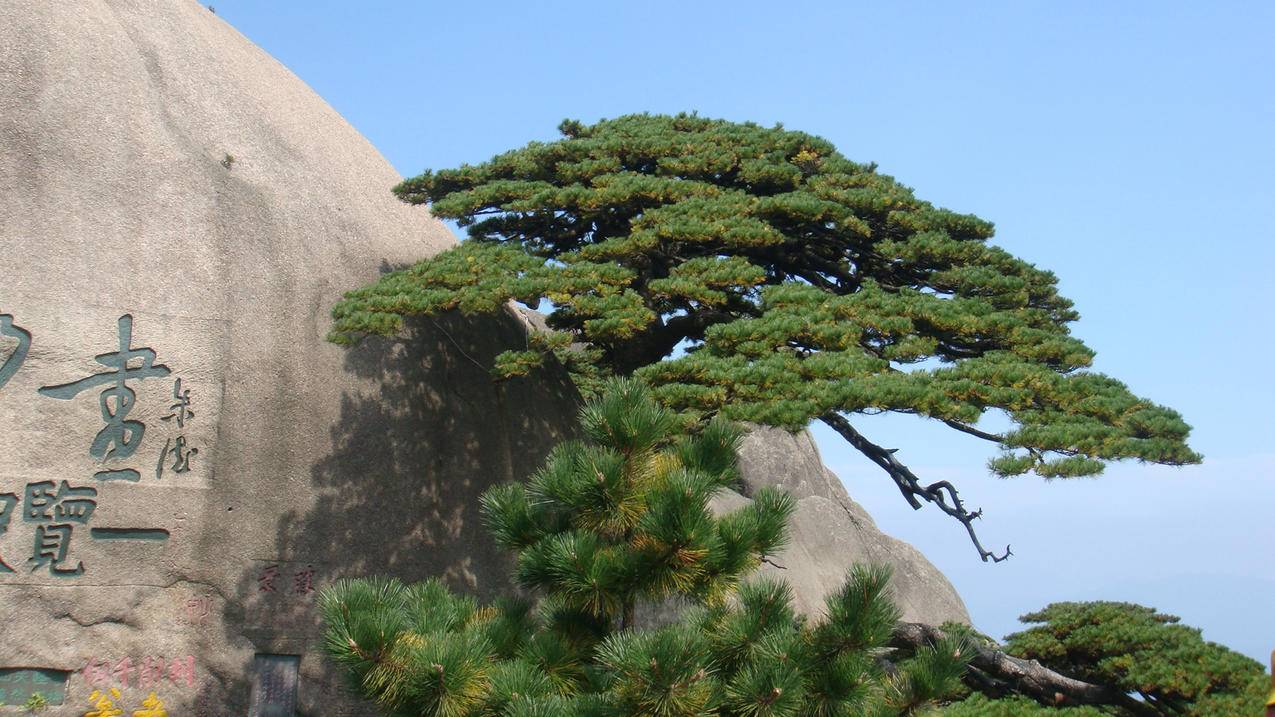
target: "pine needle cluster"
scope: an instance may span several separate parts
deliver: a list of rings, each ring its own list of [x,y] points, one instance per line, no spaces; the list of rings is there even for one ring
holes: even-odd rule
[[[719,517],[709,507],[714,493],[736,482],[737,428],[718,418],[693,435],[684,434],[674,413],[655,402],[639,381],[614,380],[580,414],[585,439],[561,444],[528,483],[499,486],[482,496],[483,514],[496,541],[517,554],[516,579],[533,600],[502,599],[488,606],[450,591],[436,580],[410,586],[391,579],[343,580],[321,594],[328,654],[349,674],[354,688],[389,715],[441,717],[782,717],[915,715],[957,687],[970,653],[961,639],[947,640],[894,665],[878,660],[900,615],[887,596],[888,569],[856,566],[842,589],[828,597],[825,617],[813,622],[795,613],[788,585],[772,580],[742,580],[785,542],[792,500],[777,490],[759,491],[750,505]],[[689,606],[674,624],[642,630],[635,617],[637,607],[672,599]]]

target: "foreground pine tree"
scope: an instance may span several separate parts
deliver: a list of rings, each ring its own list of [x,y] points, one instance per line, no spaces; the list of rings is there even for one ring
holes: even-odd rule
[[[517,554],[516,580],[535,601],[501,600],[486,607],[433,581],[408,586],[392,579],[341,581],[321,595],[328,653],[347,671],[356,690],[390,715],[444,717],[806,717],[915,715],[957,687],[969,654],[955,637],[918,650],[896,665],[879,660],[900,616],[885,594],[890,573],[882,568],[855,568],[843,589],[827,598],[826,618],[810,623],[793,612],[789,587],[773,581],[740,582],[784,542],[792,500],[774,489],[758,492],[750,506],[717,518],[708,509],[712,494],[736,481],[737,429],[721,420],[709,421],[696,436],[681,434],[675,414],[655,403],[640,382],[614,380],[580,415],[586,440],[561,444],[529,483],[494,488],[482,498],[483,514],[496,541]],[[638,606],[671,598],[691,604],[677,624],[644,631],[634,624]]]

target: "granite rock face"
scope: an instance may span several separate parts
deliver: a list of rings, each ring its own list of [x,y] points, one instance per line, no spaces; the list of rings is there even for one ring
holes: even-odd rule
[[[392,573],[409,580],[437,575],[484,598],[507,588],[507,566],[476,519],[476,498],[487,486],[526,475],[570,428],[576,410],[572,388],[553,378],[493,385],[487,370],[496,352],[524,344],[524,323],[512,316],[480,322],[449,317],[414,324],[402,339],[343,349],[325,342],[330,307],[344,291],[455,243],[442,223],[397,201],[388,191],[400,178],[375,149],[302,82],[203,6],[190,0],[79,0],[70,3],[5,0],[0,2],[0,685],[0,704],[20,703],[37,689],[54,698],[48,715],[82,715],[101,699],[132,715],[153,692],[171,716],[250,714],[291,714],[291,682],[299,678],[297,714],[364,714],[322,659],[314,591],[342,576]]]
[[[764,564],[760,573],[786,579],[794,588],[796,606],[805,614],[818,615],[823,608],[823,597],[841,586],[851,566],[856,563],[883,563],[893,567],[892,598],[902,612],[902,620],[938,624],[946,621],[971,622],[963,602],[947,578],[914,547],[880,531],[866,511],[849,497],[841,480],[824,465],[809,433],[792,434],[777,428],[755,427],[745,436],[740,452],[740,469],[743,485],[742,493],[729,491],[715,498],[720,509],[730,510],[746,503],[754,490],[766,485],[778,485],[796,499],[797,507],[791,523],[791,544],[772,560],[783,569]]]

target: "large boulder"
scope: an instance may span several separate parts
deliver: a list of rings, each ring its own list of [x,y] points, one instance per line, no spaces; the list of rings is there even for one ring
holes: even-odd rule
[[[401,179],[373,147],[295,76],[198,3],[188,0],[83,0],[55,2],[0,2],[0,561],[0,703],[22,703],[33,690],[53,698],[49,715],[81,715],[103,700],[132,715],[153,691],[170,716],[245,715],[289,714],[296,680],[300,714],[362,714],[322,655],[314,591],[342,576],[389,572],[409,580],[435,575],[483,597],[507,588],[507,566],[475,518],[477,496],[489,485],[523,476],[570,427],[576,408],[571,387],[552,378],[495,385],[487,373],[495,352],[524,344],[523,324],[512,316],[483,322],[446,318],[414,324],[400,341],[369,341],[351,351],[326,343],[329,309],[343,292],[373,281],[380,272],[444,249],[455,242],[442,223],[395,200],[388,189]]]

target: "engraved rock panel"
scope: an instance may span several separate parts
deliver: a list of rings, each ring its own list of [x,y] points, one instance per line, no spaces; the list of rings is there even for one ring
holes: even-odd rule
[[[45,675],[69,675],[46,715],[79,715],[95,710],[193,716],[249,713],[255,660],[266,654],[295,667],[297,709],[307,714],[359,714],[321,657],[315,592],[340,577],[392,572],[408,580],[437,575],[486,597],[507,587],[507,564],[476,521],[476,497],[491,484],[523,476],[571,426],[574,394],[559,376],[493,385],[487,370],[497,352],[524,344],[524,324],[515,317],[472,321],[453,316],[412,324],[402,339],[372,341],[348,351],[325,342],[329,309],[342,292],[455,243],[450,233],[424,210],[400,204],[388,191],[400,178],[374,148],[296,77],[194,1],[0,2],[0,574],[0,673],[13,683],[5,694],[25,697]]]

